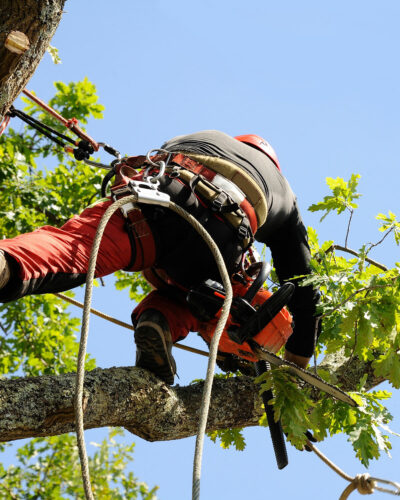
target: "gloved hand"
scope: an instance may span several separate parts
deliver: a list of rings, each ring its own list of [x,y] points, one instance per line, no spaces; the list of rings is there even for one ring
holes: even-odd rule
[[[310,442],[314,443],[318,442],[318,441],[308,429],[305,433],[305,435]],[[304,450],[309,451],[307,452],[312,452],[312,450],[307,444],[304,446]]]
[[[224,359],[217,359],[216,363],[219,368],[226,373],[226,372],[230,372],[234,373],[240,371],[244,375],[246,375],[254,377],[255,375],[253,363],[249,362],[246,362],[240,358],[232,354],[218,352],[218,357],[222,358]]]

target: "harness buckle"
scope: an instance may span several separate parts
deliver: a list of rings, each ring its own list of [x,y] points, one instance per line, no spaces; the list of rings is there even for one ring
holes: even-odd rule
[[[247,226],[243,224],[239,226],[237,230],[238,230],[240,240],[241,239],[246,239],[249,235],[249,230]]]
[[[126,196],[132,193],[136,198],[135,202],[129,202],[121,206],[120,209],[126,219],[129,213],[137,208],[136,203],[141,204],[139,203],[163,206],[168,207],[170,202],[170,196],[167,194],[159,191],[156,185],[150,182],[142,181],[130,180],[128,185],[114,191],[115,196],[119,195]]]

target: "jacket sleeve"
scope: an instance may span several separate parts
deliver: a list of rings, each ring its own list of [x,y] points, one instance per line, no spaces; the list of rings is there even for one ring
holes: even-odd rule
[[[310,251],[308,243],[307,234],[298,209],[296,202],[293,211],[283,224],[268,237],[263,237],[263,227],[258,231],[256,236],[258,241],[266,244],[270,248],[274,264],[280,283],[292,278],[310,273]],[[319,292],[311,286],[303,287],[298,285],[298,280],[293,280],[296,286],[295,291],[288,306],[294,320],[294,330],[286,345],[286,349],[294,354],[308,357],[312,356],[316,339],[315,336],[319,334],[319,322],[316,316],[316,308],[319,298]]]

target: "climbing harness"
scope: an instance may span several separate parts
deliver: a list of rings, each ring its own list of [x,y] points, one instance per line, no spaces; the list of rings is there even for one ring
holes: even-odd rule
[[[249,248],[254,239],[254,235],[258,228],[265,221],[267,213],[267,206],[262,191],[255,181],[245,172],[229,161],[186,153],[172,152],[164,150],[153,150],[149,153],[157,152],[156,156],[150,157],[139,156],[124,158],[124,164],[121,168],[122,172],[130,167],[136,169],[145,168],[147,172],[154,174],[154,164],[165,165],[165,174],[173,181],[187,186],[203,205],[208,206],[216,216],[222,218],[229,227],[233,228],[242,244],[243,249]]]

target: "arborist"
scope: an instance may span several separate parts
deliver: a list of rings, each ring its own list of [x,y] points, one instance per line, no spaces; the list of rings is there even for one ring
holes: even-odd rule
[[[47,226],[11,239],[0,240],[0,301],[8,302],[30,294],[55,293],[73,288],[84,283],[93,240],[100,219],[112,201],[127,192],[130,180],[139,180],[154,172],[158,174],[159,189],[201,222],[218,245],[230,275],[234,275],[241,267],[244,254],[254,240],[266,244],[270,249],[280,283],[310,273],[310,254],[306,231],[301,218],[295,196],[288,182],[282,174],[276,154],[268,142],[256,135],[231,136],[218,131],[210,130],[176,137],[164,143],[152,157],[140,156],[123,158],[117,168],[111,197],[101,199],[59,228]],[[201,320],[186,301],[187,292],[207,280],[220,281],[217,267],[207,246],[195,230],[184,220],[167,208],[151,203],[116,212],[106,227],[97,259],[96,276],[103,277],[118,270],[141,271],[154,289],[132,312],[137,350],[136,366],[150,370],[167,383],[172,385],[177,368],[171,351],[174,343],[186,337],[190,331],[201,331]],[[305,369],[313,352],[318,331],[316,313],[318,292],[310,286],[300,287],[295,279],[295,291],[288,305],[294,320],[294,330],[285,347],[285,358]]]

